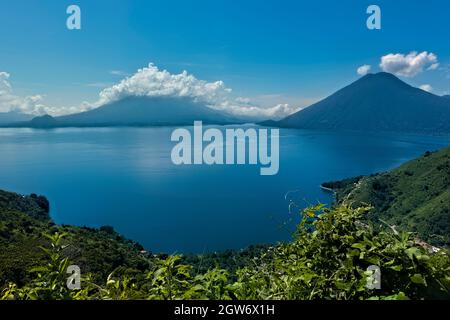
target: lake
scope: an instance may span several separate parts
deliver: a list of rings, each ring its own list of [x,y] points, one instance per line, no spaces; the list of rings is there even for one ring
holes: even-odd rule
[[[242,248],[251,244],[276,242],[290,239],[294,223],[289,221],[298,218],[297,209],[289,213],[288,206],[292,200],[299,208],[319,202],[330,204],[332,196],[319,188],[321,182],[389,170],[430,150],[435,150],[450,145],[450,137],[384,134],[336,133],[289,129],[280,129],[280,172],[273,176],[261,176],[257,165],[209,166],[177,166],[172,163],[170,153],[175,143],[169,140],[174,128],[162,127],[157,128],[69,128],[49,130],[25,129],[0,129],[0,188],[24,194],[35,193],[44,195],[51,201],[51,217],[58,223],[95,227],[109,225],[128,238],[138,241],[152,252],[204,252]]]

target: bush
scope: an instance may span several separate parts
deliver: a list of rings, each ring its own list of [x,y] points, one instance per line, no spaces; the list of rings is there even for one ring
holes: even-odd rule
[[[1,299],[229,299],[304,299],[423,299],[450,298],[450,258],[443,249],[436,253],[426,251],[427,246],[417,244],[413,239],[413,234],[405,232],[398,233],[394,228],[376,228],[363,222],[370,207],[353,208],[345,204],[330,210],[319,205],[304,210],[293,241],[268,248],[261,256],[253,259],[253,264],[236,270],[237,281],[230,280],[228,271],[217,267],[193,276],[191,265],[183,264],[180,256],[168,256],[163,259],[157,259],[146,273],[120,268],[108,276],[104,286],[93,284],[89,275],[82,279],[82,290],[69,291],[65,285],[68,260],[60,255],[62,235],[47,236],[51,241],[51,249],[43,248],[49,258],[48,265],[33,270],[37,275],[33,281],[21,288],[12,283],[2,291]],[[377,266],[381,271],[381,290],[371,289],[367,285],[371,275],[367,268],[371,266]]]

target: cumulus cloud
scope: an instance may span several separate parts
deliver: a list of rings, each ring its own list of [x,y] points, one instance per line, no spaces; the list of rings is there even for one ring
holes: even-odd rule
[[[45,106],[41,109],[39,113],[32,113],[35,114],[41,115],[44,114],[48,114],[54,116],[58,116],[76,113],[82,112],[90,110],[94,108],[92,104],[86,101],[84,101],[80,104],[75,106],[64,106],[60,107],[60,106],[56,107],[50,106]]]
[[[411,52],[407,55],[398,53],[394,54],[388,54],[382,57],[381,56],[380,68],[384,71],[392,73],[399,76],[409,77],[413,77],[425,70],[434,70],[438,68],[439,64],[437,56],[435,54],[426,51],[419,53],[415,52]]]
[[[434,63],[428,67],[427,70],[435,70],[439,67],[439,63]]]
[[[264,108],[252,104],[250,98],[240,97],[233,97],[231,89],[226,87],[223,81],[218,81],[210,82],[198,79],[194,76],[185,71],[179,74],[172,74],[166,70],[162,70],[150,63],[147,67],[140,69],[134,74],[124,79],[118,83],[101,91],[99,95],[99,100],[93,104],[93,108],[103,105],[131,96],[138,96],[159,97],[163,96],[172,97],[187,97],[204,104],[213,109],[224,111],[239,116],[258,119],[263,118],[279,119],[296,111],[298,109],[287,104],[279,104],[272,107]]]
[[[420,86],[419,87],[419,88],[427,92],[432,92],[433,90],[432,86],[428,84],[424,84]]]
[[[9,81],[10,77],[10,74],[6,72],[0,72],[0,112],[6,112],[15,111],[32,114],[39,114],[44,111],[45,107],[42,103],[43,97],[42,95],[36,95],[26,96],[22,97],[14,94],[13,89]]]
[[[185,71],[179,74],[172,74],[165,70],[160,70],[151,63],[149,66],[138,70],[135,74],[122,80],[121,82],[105,89],[100,92],[100,98],[98,102],[100,105],[119,100],[129,96],[163,96],[190,97],[198,100],[210,102],[217,101],[232,91],[226,87],[222,81],[210,82],[199,80]]]
[[[150,64],[146,67],[138,70],[135,74],[126,77],[118,83],[112,86],[105,83],[93,83],[88,86],[101,87],[107,87],[100,91],[98,100],[92,103],[84,102],[77,106],[51,106],[43,104],[44,95],[20,96],[15,94],[9,80],[10,76],[7,72],[0,72],[0,112],[15,111],[36,115],[48,114],[56,116],[86,111],[130,96],[167,97],[184,97],[190,98],[194,101],[202,103],[211,108],[249,119],[249,121],[268,119],[280,119],[299,110],[299,108],[287,103],[280,103],[273,101],[262,106],[261,101],[258,103],[247,97],[234,96],[231,89],[225,86],[224,81],[216,81],[210,82],[198,79],[193,75],[185,71],[179,74],[172,74],[165,70],[160,70],[154,64]],[[118,70],[114,75],[120,75]]]
[[[299,107],[294,107],[288,104],[278,104],[274,106],[265,108],[249,104],[245,105],[235,103],[232,101],[226,101],[220,105],[214,106],[214,109],[220,110],[245,118],[261,120],[266,119],[270,119],[277,120],[285,117],[299,110]]]
[[[22,96],[15,94],[12,86],[10,82],[10,74],[6,72],[0,72],[0,112],[8,112],[13,111],[38,116],[38,115],[49,114],[54,116],[85,111],[93,108],[89,102],[84,102],[78,106],[64,107],[55,107],[44,104],[44,100],[45,96],[41,94],[38,94],[26,96]]]
[[[363,76],[370,72],[371,66],[366,64],[361,66],[357,69],[357,74]]]
[[[9,93],[11,90],[11,86],[8,80],[10,76],[8,73],[4,72],[0,72],[0,96],[2,96]]]

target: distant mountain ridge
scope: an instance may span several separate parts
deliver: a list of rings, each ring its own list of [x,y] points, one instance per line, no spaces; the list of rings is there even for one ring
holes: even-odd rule
[[[261,123],[264,125],[281,127],[339,131],[344,130],[370,132],[391,132],[441,134],[450,134],[450,96],[438,96],[409,85],[390,73],[381,72],[374,74],[368,74],[326,98],[279,121],[270,120]],[[132,96],[118,100],[88,111],[59,117],[43,116],[32,119],[26,118],[10,121],[3,121],[0,113],[0,126],[48,128],[59,127],[132,126],[143,126],[190,125],[195,121],[200,120],[207,124],[238,124],[250,121],[227,112],[213,109],[205,104],[186,97],[166,97]]]
[[[33,115],[26,114],[18,111],[10,111],[8,112],[0,112],[0,125],[5,124],[20,122],[27,121],[31,120],[33,117]]]
[[[242,123],[245,121],[228,113],[210,108],[202,103],[193,100],[189,98],[179,97],[162,97],[135,96],[124,98],[85,112],[56,117],[52,117],[48,115],[37,117],[29,121],[12,124],[12,126],[19,126],[43,128],[62,127],[84,127],[107,126],[152,126],[175,125],[192,125],[194,121],[202,121],[206,124],[223,124]]]
[[[108,104],[92,110],[76,114],[58,117],[56,119],[58,123],[73,125],[159,125],[182,124],[191,124],[196,120],[201,120],[207,123],[230,123],[238,119],[228,114],[210,108],[200,102],[196,102],[189,98],[177,97],[143,97],[128,97]]]
[[[382,72],[375,74],[368,74],[326,98],[279,121],[273,121],[267,124],[285,127],[311,129],[369,131],[385,131],[419,133],[450,133],[450,99],[438,96],[420,89],[411,86],[389,73]]]

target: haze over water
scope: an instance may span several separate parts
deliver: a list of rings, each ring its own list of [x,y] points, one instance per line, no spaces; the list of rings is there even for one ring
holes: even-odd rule
[[[152,252],[200,252],[239,248],[258,243],[271,243],[289,239],[294,225],[283,226],[293,215],[288,212],[289,201],[293,200],[301,207],[319,202],[331,203],[331,195],[318,188],[322,182],[382,171],[391,169],[430,150],[436,150],[450,144],[450,137],[385,134],[338,133],[285,129],[280,129],[280,171],[276,176],[261,176],[257,165],[175,166],[169,157],[174,143],[169,140],[174,128],[162,127],[157,128],[71,128],[48,130],[20,129],[0,129],[0,188],[24,194],[35,193],[45,195],[51,202],[51,215],[56,223],[95,227],[110,225],[126,237],[138,241]]]

